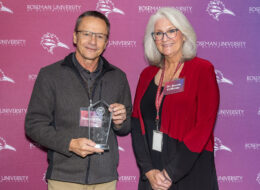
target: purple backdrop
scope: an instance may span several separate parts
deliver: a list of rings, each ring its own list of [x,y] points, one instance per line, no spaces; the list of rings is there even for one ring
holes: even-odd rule
[[[219,184],[221,190],[241,190],[248,189],[253,190],[260,189],[260,66],[260,0],[202,0],[181,0],[73,0],[0,0],[0,21],[1,25],[0,36],[0,141],[0,190],[29,189],[46,190],[47,188],[44,178],[47,165],[46,153],[38,144],[34,144],[27,139],[24,134],[24,118],[31,93],[38,72],[40,68],[61,59],[74,49],[72,41],[72,35],[75,21],[79,14],[87,10],[100,10],[111,20],[111,36],[108,47],[104,54],[110,62],[124,70],[127,74],[133,97],[140,72],[147,64],[144,58],[143,47],[143,38],[146,25],[150,15],[160,7],[168,6],[175,7],[183,12],[189,19],[194,27],[198,37],[198,56],[209,60],[214,64],[221,94],[221,102],[215,132],[215,157]],[[119,138],[120,154],[119,177],[118,190],[136,190],[139,175],[132,149],[130,136]]]

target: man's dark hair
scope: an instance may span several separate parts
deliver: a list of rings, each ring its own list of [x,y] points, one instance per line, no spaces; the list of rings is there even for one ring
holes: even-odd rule
[[[74,32],[77,32],[79,26],[81,22],[82,18],[90,16],[102,19],[106,24],[107,28],[107,33],[108,31],[107,37],[108,39],[110,32],[110,23],[107,17],[103,14],[97,11],[87,11],[83,13],[78,17],[78,18],[76,22],[75,29],[74,27]]]

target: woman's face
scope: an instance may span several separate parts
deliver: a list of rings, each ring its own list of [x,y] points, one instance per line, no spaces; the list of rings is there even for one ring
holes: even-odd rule
[[[182,54],[182,48],[184,40],[184,37],[180,31],[175,31],[176,27],[166,18],[164,17],[157,20],[154,27],[154,35],[160,36],[163,38],[161,39],[155,39],[155,41],[157,48],[161,54],[162,54],[167,58],[178,56],[181,56]],[[168,35],[168,36],[166,35],[167,33]],[[173,38],[168,38],[171,37]]]

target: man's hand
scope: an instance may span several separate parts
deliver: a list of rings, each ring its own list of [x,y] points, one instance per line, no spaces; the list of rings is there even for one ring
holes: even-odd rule
[[[125,121],[126,117],[126,109],[124,105],[123,104],[115,103],[113,105],[112,103],[109,107],[109,111],[112,112],[112,119],[114,124],[116,125],[120,125]]]
[[[104,152],[104,150],[97,148],[95,148],[96,143],[95,143],[89,139],[85,138],[79,138],[77,139],[72,139],[69,146],[69,151],[73,152],[78,155],[84,158],[85,157],[90,154],[99,153],[100,153]]]
[[[149,181],[153,190],[168,190],[172,184],[171,181],[170,181],[166,178],[165,177],[161,171],[156,169],[154,169],[149,171],[145,174]]]

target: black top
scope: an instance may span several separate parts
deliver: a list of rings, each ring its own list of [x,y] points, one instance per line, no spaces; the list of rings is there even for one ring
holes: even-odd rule
[[[80,64],[76,58],[75,54],[74,52],[72,59],[72,60],[74,64],[78,70],[81,76],[87,84],[87,85],[89,89],[90,90],[93,86],[94,82],[99,75],[101,74],[102,70],[103,63],[102,59],[99,59],[98,61],[98,65],[95,71],[93,72],[91,72],[87,70],[83,67]]]
[[[157,169],[162,170],[163,168],[162,160],[162,156],[161,152],[156,151],[152,149],[153,135],[153,130],[156,130],[156,125],[155,121],[156,117],[156,108],[155,103],[156,95],[158,87],[155,83],[153,79],[150,83],[148,88],[143,97],[141,101],[141,106],[140,104],[141,111],[145,126],[148,126],[144,129],[146,130],[145,134],[149,149],[151,151],[150,153],[154,169]],[[161,105],[159,112],[159,115],[161,115],[161,111],[162,107]],[[160,129],[160,125],[159,123],[159,127]],[[163,90],[163,86],[162,89],[160,90]]]

